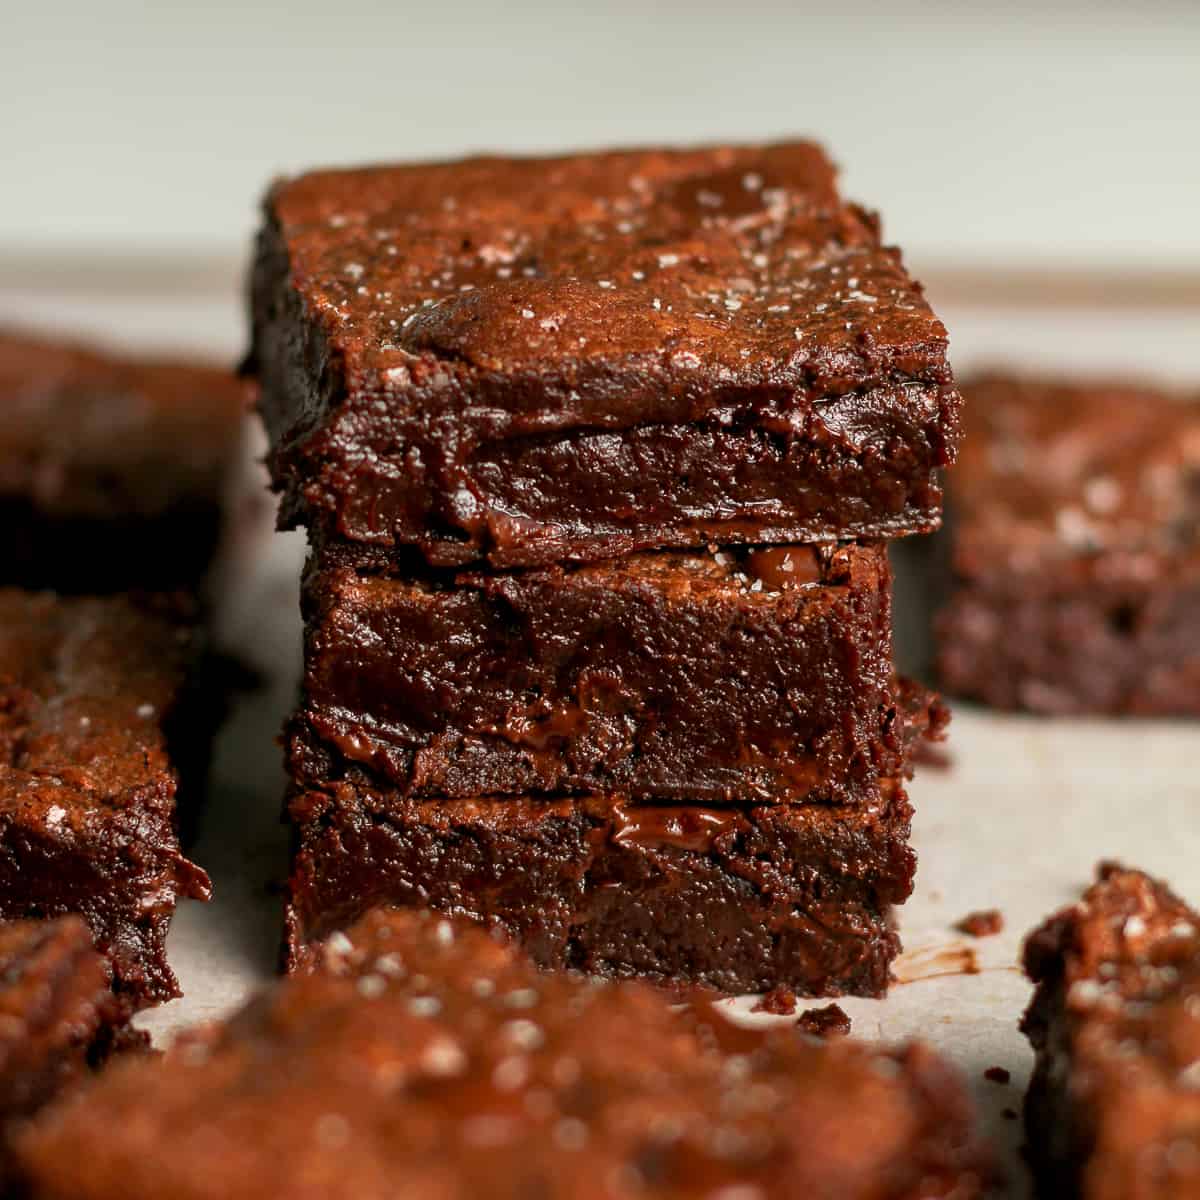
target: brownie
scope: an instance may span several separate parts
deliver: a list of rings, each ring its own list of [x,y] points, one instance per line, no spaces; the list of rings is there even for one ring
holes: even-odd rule
[[[605,975],[704,984],[732,993],[760,992],[782,985],[807,995],[884,994],[899,943],[891,918],[891,905],[902,903],[911,892],[916,859],[908,844],[911,810],[901,784],[893,782],[888,798],[874,807],[637,805],[612,795],[569,799],[411,800],[394,791],[340,784],[290,797],[296,840],[287,906],[287,952],[293,970],[309,959],[313,944],[381,902],[465,914],[515,936],[539,964]]]
[[[1022,1027],[1035,1047],[1036,1063],[1026,1107],[1026,1132],[1042,1195],[1087,1200],[1193,1197],[1200,1189],[1200,917],[1164,885],[1139,872],[1108,863],[1080,902],[1057,914],[1027,940],[1024,967],[1037,988]]]
[[[0,588],[0,920],[80,913],[91,927],[99,949],[112,960],[116,990],[127,1008],[139,1008],[180,994],[165,956],[164,942],[178,896],[208,897],[208,877],[182,855],[177,830],[180,804],[195,803],[195,794],[178,796],[177,764],[201,760],[211,728],[209,716],[190,692],[188,674],[197,653],[195,627],[182,603],[124,597],[72,598]]]
[[[981,1194],[990,1170],[962,1079],[924,1045],[887,1050],[840,1042],[824,1045],[787,1031],[739,1030],[709,1005],[678,1011],[654,989],[543,974],[479,928],[419,914],[377,911],[326,945],[315,973],[278,982],[227,1022],[183,1041],[162,1059],[114,1068],[79,1103],[47,1113],[20,1142],[32,1200],[319,1197],[325,1200],[382,1200],[392,1198],[543,1200],[820,1197],[824,1200],[968,1200]]]
[[[81,918],[70,916],[51,921],[21,921],[0,923],[0,1195],[8,1195],[13,1182],[9,1148],[10,1139],[24,1123],[52,1099],[76,1085],[114,1049],[137,1041],[122,1019],[118,1002],[110,986],[110,966],[93,947],[90,931]]]
[[[1146,386],[1098,380],[1073,382],[991,375],[969,383],[964,449],[950,482],[952,584],[950,599],[938,622],[940,680],[946,689],[1003,708],[1021,708],[1050,713],[1200,715],[1200,404]]]
[[[294,778],[311,787],[333,779],[384,780],[408,796],[448,798],[617,791],[636,799],[684,800],[690,803],[878,802],[882,778],[902,770],[902,726],[891,654],[891,578],[883,544],[704,552],[648,552],[571,569],[555,566],[513,573],[473,572],[442,579],[364,577],[349,567],[324,567],[328,554],[311,563],[305,587],[307,622],[304,702],[289,729],[289,761]]]
[[[435,565],[458,565],[483,557],[500,567],[619,556],[642,549],[887,537],[935,528],[940,516],[939,469],[954,459],[960,402],[946,358],[947,335],[893,249],[882,245],[877,218],[839,198],[833,168],[818,145],[797,144],[637,150],[541,159],[476,158],[458,162],[320,171],[277,183],[267,196],[252,283],[253,343],[248,365],[259,377],[282,523],[380,552],[417,546]]]
[[[248,388],[230,372],[199,363],[127,357],[20,331],[0,329],[0,582],[80,593],[192,587],[202,578],[216,549],[221,526],[222,490],[234,459]]]

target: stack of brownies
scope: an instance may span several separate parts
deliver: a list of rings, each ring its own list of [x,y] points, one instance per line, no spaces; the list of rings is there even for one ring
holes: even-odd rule
[[[252,284],[253,352],[284,526],[306,525],[312,551],[302,584],[306,633],[303,699],[286,733],[295,846],[287,919],[290,964],[379,901],[464,914],[514,933],[541,964],[706,983],[736,993],[784,985],[810,993],[882,993],[898,946],[890,913],[911,891],[910,807],[903,784],[913,743],[941,713],[894,672],[887,538],[935,529],[942,509],[937,471],[954,458],[960,401],[946,360],[947,336],[871,215],[839,198],[833,168],[816,145],[795,144],[324,171],[280,183],[269,194]]]

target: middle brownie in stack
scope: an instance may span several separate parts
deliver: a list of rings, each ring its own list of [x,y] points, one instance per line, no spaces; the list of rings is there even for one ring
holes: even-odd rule
[[[307,632],[304,698],[287,734],[296,848],[287,919],[290,961],[377,902],[434,906],[506,927],[544,964],[703,982],[736,992],[785,984],[810,993],[882,992],[898,945],[889,912],[912,888],[906,745],[939,715],[894,676],[886,537],[932,529],[941,515],[937,471],[954,457],[959,401],[946,360],[946,334],[869,215],[838,198],[832,168],[817,146],[802,143],[316,172],[271,191],[253,279],[254,354],[283,523],[307,525],[313,550],[302,589]]]

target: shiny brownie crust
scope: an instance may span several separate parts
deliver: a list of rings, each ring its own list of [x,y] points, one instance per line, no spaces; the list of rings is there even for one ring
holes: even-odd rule
[[[379,550],[416,546],[436,565],[457,565],[484,557],[498,567],[617,557],[640,549],[894,536],[936,528],[940,513],[939,469],[954,460],[960,402],[946,358],[947,336],[871,215],[839,198],[831,165],[817,145],[796,144],[632,151],[551,159],[473,159],[457,163],[314,172],[276,185],[268,196],[252,281],[252,370],[258,374],[282,523]]]
[[[878,803],[881,780],[901,773],[904,716],[898,709],[891,651],[891,577],[883,544],[685,553],[647,553],[570,570],[554,567],[508,574],[468,573],[447,579],[379,579],[324,565],[338,557],[333,547],[313,557],[305,584],[307,627],[304,701],[288,732],[289,766],[300,785],[379,779],[417,798],[618,791],[634,798],[709,803]]]
[[[196,770],[180,797],[180,767],[202,764],[212,729],[211,714],[189,679],[197,657],[196,630],[189,609],[173,601],[122,597],[61,599],[53,594],[4,589],[0,597],[0,920],[80,913],[89,924],[99,950],[112,961],[116,993],[131,1010],[179,995],[177,983],[166,959],[165,940],[178,896],[208,897],[207,875],[183,856],[179,842],[180,802],[195,803]]]
[[[797,806],[723,808],[638,806],[613,798],[416,801],[342,783],[322,792],[296,792],[289,803],[296,841],[287,912],[287,956],[293,970],[307,962],[313,943],[380,903],[467,915],[514,936],[540,965],[614,976],[705,984],[732,993],[760,991],[783,984],[802,994],[881,996],[899,945],[889,910],[910,894],[916,859],[907,843],[911,810],[898,783],[886,803],[872,810]]]
[[[966,437],[960,461],[949,479],[951,597],[938,619],[938,676],[944,689],[999,707],[1065,714],[1200,715],[1200,403],[1147,386],[1100,380],[1075,382],[991,375],[967,384]]]

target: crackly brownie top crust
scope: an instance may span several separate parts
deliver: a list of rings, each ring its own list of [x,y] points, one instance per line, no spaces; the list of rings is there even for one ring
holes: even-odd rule
[[[289,256],[291,277],[355,388],[454,388],[473,375],[479,403],[510,410],[544,397],[538,378],[556,377],[565,411],[546,430],[600,415],[615,424],[635,411],[647,384],[657,390],[770,385],[817,395],[910,378],[947,384],[946,334],[892,248],[882,248],[876,219],[838,197],[833,168],[818,145],[796,144],[614,152],[542,159],[478,158],[459,162],[314,172],[274,186],[266,206]],[[520,394],[508,388],[502,399],[488,381],[500,376],[526,380]]]
[[[62,516],[154,515],[181,501],[216,500],[249,398],[247,386],[229,371],[198,362],[136,357],[116,354],[15,329],[0,329],[0,494],[25,496],[40,508]]]
[[[968,382],[964,443],[949,485],[956,522],[956,565],[969,575],[1033,570],[1048,561],[1106,557],[1109,571],[1135,575],[1161,559],[1200,559],[1200,397],[1191,398],[1131,383],[1023,378],[993,373]]]
[[[109,1196],[179,1195],[376,1197],[685,1196],[969,1197],[977,1194],[983,1164],[970,1130],[970,1109],[958,1080],[921,1047],[885,1054],[853,1045],[821,1046],[794,1034],[739,1031],[701,1002],[684,1016],[673,1012],[667,997],[636,985],[598,985],[567,975],[543,975],[478,926],[378,909],[348,932],[331,938],[314,974],[276,985],[222,1028],[182,1043],[161,1062],[110,1073],[79,1106],[59,1110],[23,1143],[37,1196]]]
[[[1083,1155],[1084,1194],[1091,1197],[1192,1195],[1200,1185],[1200,936],[1200,916],[1163,885],[1140,872],[1108,864],[1080,902],[1055,916],[1026,942],[1025,968],[1040,990],[1024,1025],[1038,1051],[1050,1057],[1047,1078],[1064,1090],[1062,1100],[1072,1108],[1072,1124],[1082,1132],[1073,1152]]]

